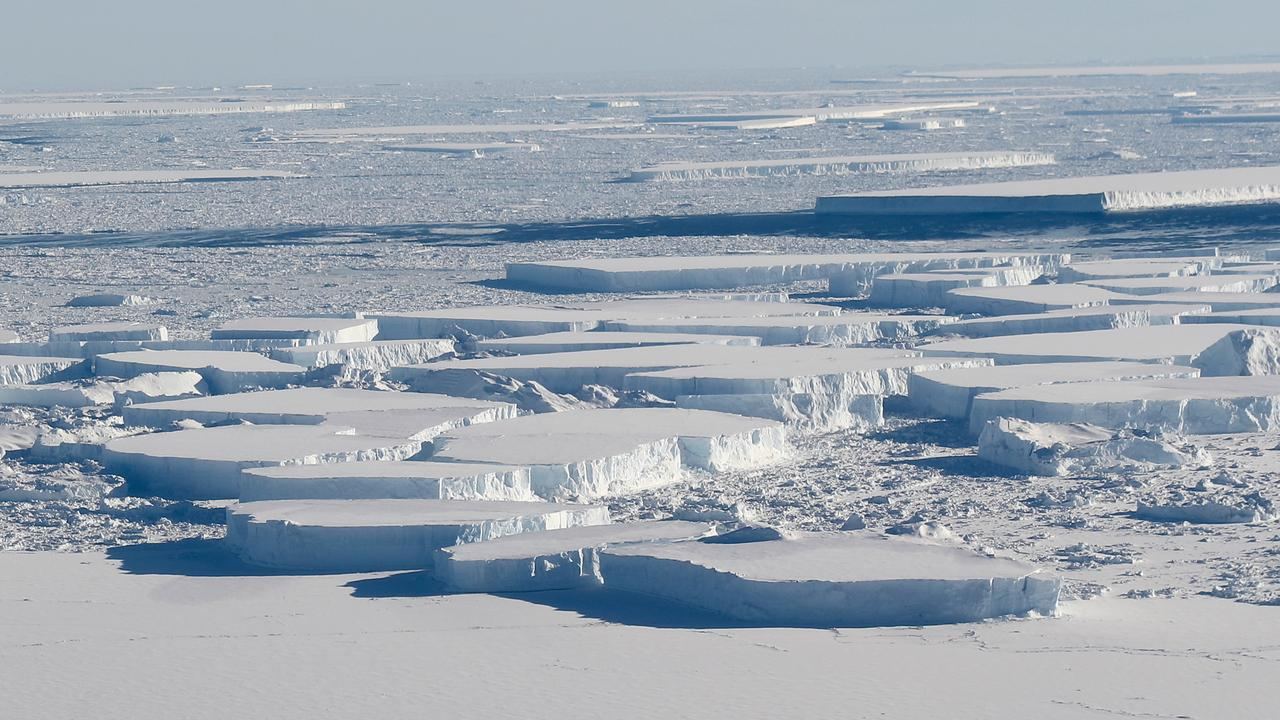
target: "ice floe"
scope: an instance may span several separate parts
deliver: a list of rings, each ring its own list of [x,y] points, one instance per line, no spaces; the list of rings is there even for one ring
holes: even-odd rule
[[[211,337],[215,340],[299,340],[311,344],[362,343],[372,341],[378,333],[378,324],[376,320],[359,318],[305,317],[291,318],[283,317],[261,317],[232,320],[211,331]]]

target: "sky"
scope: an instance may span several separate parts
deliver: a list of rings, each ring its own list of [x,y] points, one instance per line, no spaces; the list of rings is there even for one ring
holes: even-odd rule
[[[66,0],[31,2],[13,0],[0,15],[0,90],[119,88],[135,86],[396,81],[471,75],[630,73],[698,69],[909,66],[914,67],[1112,63],[1234,57],[1279,53],[1280,2],[1265,0],[631,0],[125,0]]]

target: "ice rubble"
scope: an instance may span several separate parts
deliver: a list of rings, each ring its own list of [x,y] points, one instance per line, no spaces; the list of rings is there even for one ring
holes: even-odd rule
[[[760,338],[744,334],[698,334],[690,333],[640,330],[635,331],[587,332],[566,332],[541,335],[479,340],[475,345],[477,350],[518,354],[537,354],[669,345],[700,343],[736,346],[757,346],[761,344]]]
[[[117,294],[108,293],[77,296],[67,301],[66,307],[104,307],[135,306],[151,304],[152,300],[145,296],[130,294]]]
[[[144,184],[168,184],[188,182],[236,181],[298,177],[292,173],[282,171],[261,169],[219,169],[185,168],[172,170],[105,170],[83,171],[57,171],[14,173],[0,173],[0,189],[21,188],[79,187],[109,185]]]
[[[1270,431],[1280,427],[1280,375],[1262,376],[1149,379],[1123,382],[1091,382],[1020,387],[979,395],[974,399],[970,416],[970,430],[976,434],[990,421],[1002,417],[1020,419],[1040,423],[1086,423],[1107,428],[1147,428],[1186,434],[1208,434]]]
[[[0,405],[6,404],[45,407],[85,407],[101,405],[120,407],[130,404],[197,397],[203,394],[205,383],[199,374],[192,372],[166,372],[143,374],[127,380],[117,381],[99,379],[26,385],[0,385]]]
[[[1156,210],[1172,208],[1269,203],[1280,201],[1280,167],[1268,166],[1050,179],[868,192],[820,197],[815,205],[818,214],[895,215],[1000,213],[1095,213]]]
[[[799,175],[836,175],[862,173],[927,172],[1012,167],[1055,164],[1053,154],[1027,151],[990,151],[986,152],[961,152],[888,155],[780,158],[759,160],[698,162],[665,162],[631,171],[627,178],[631,181],[677,181]]]
[[[219,351],[144,350],[101,354],[94,361],[96,374],[127,378],[146,373],[195,371],[204,377],[211,391],[216,394],[231,393],[255,387],[277,388],[301,382],[306,371],[303,367],[270,359],[260,354],[249,352]]]
[[[1083,281],[1080,285],[1099,288],[1125,294],[1146,296],[1173,293],[1193,292],[1208,293],[1226,292],[1233,293],[1260,293],[1266,291],[1280,283],[1280,278],[1275,274],[1217,274],[1209,276],[1127,278],[1113,278]]]
[[[285,465],[376,460],[403,460],[421,452],[423,441],[399,437],[359,435],[353,429],[323,425],[235,426],[204,428],[121,437],[108,442],[101,448],[101,461],[107,469],[126,478],[132,492],[182,499],[214,499],[239,497],[241,471],[248,468]]]
[[[914,373],[907,378],[908,400],[915,411],[924,416],[952,419],[968,419],[973,399],[978,395],[1011,388],[1035,385],[1079,382],[1136,380],[1162,378],[1197,377],[1201,374],[1198,368],[1139,362],[1074,362],[1070,363],[1041,363],[1001,366],[938,370]]]
[[[1061,581],[1016,561],[977,555],[965,549],[905,539],[868,537],[859,533],[813,534],[756,543],[720,544],[694,541],[633,544],[610,547],[596,553],[608,588],[651,595],[717,612],[751,624],[820,627],[860,627],[970,622],[998,616],[1034,613],[1049,615],[1056,611]]]
[[[360,572],[403,569],[431,569],[435,550],[463,543],[479,542],[514,534],[605,524],[610,521],[608,510],[602,506],[557,504],[540,502],[381,499],[377,500],[278,500],[234,504],[227,508],[227,542],[246,562],[281,569],[321,572]]]
[[[985,315],[1018,315],[1068,309],[1106,305],[1118,294],[1109,290],[1076,284],[1049,284],[1045,285],[1018,285],[999,287],[967,287],[948,290],[942,305],[953,314],[974,313]]]
[[[846,296],[862,295],[869,289],[873,278],[882,274],[982,268],[1015,265],[1031,265],[1053,270],[1070,260],[1067,253],[854,253],[827,255],[742,255],[609,258],[509,263],[506,268],[507,279],[515,283],[543,288],[589,292],[621,292],[720,289],[779,284],[808,280],[830,280],[832,294]]]
[[[450,339],[413,339],[332,344],[316,344],[293,347],[272,348],[269,352],[272,359],[309,368],[324,367],[338,365],[354,369],[384,372],[393,367],[424,363],[444,355],[455,352],[455,342]]]
[[[533,492],[541,497],[590,499],[628,493],[677,481],[682,477],[681,466],[717,471],[767,466],[790,455],[785,426],[769,420],[697,410],[650,408],[586,410],[535,415],[484,425],[475,425],[442,434],[433,441],[431,459],[451,462],[490,463],[530,467]]]
[[[244,470],[241,475],[239,497],[243,501],[287,499],[431,499],[454,500],[536,500],[531,488],[529,468],[525,467],[480,463],[421,461],[378,461],[279,466]]]
[[[47,381],[69,374],[78,374],[79,369],[83,367],[84,361],[78,358],[46,357],[33,357],[0,355],[0,385],[21,385]]]
[[[470,424],[513,418],[517,415],[515,405],[473,399],[421,393],[408,393],[339,388],[295,388],[282,390],[229,394],[175,401],[138,404],[123,408],[123,418],[126,425],[163,428],[184,420],[210,425],[241,422],[259,425],[318,425],[323,423],[354,427],[362,431],[404,425],[407,429],[406,437],[424,439],[446,430]]]
[[[1043,273],[1043,269],[1033,266],[1019,266],[1008,268],[994,268],[983,271],[915,273],[891,274],[877,276],[872,284],[869,300],[870,304],[883,307],[941,307],[948,304],[950,298],[948,294],[951,289],[974,287],[993,287],[1027,285],[1039,278]]]
[[[1112,360],[1167,363],[1197,367],[1206,375],[1280,374],[1280,329],[1224,324],[1179,324],[1092,331],[1049,333],[1024,336],[1004,336],[945,341],[922,346],[918,349],[930,357],[955,357],[990,358],[1000,365]]]
[[[709,336],[753,336],[763,345],[854,345],[886,340],[902,340],[936,330],[940,327],[953,322],[954,318],[938,315],[893,315],[846,312],[836,316],[681,319],[613,321],[606,323],[604,329],[612,332],[671,332]]]
[[[310,344],[330,345],[328,344],[371,342],[378,334],[377,320],[360,318],[308,317],[258,317],[233,320],[225,323],[211,332],[211,339],[219,340],[300,340]]]
[[[987,337],[1104,330],[1155,325],[1167,325],[1185,322],[1197,322],[1189,316],[1209,314],[1210,305],[1176,305],[1153,304],[1149,305],[1112,305],[1064,309],[1038,313],[966,319],[944,325],[934,332],[941,335],[958,335],[968,337]]]
[[[435,576],[453,592],[524,592],[600,585],[605,581],[601,573],[597,553],[604,548],[625,544],[688,540],[714,534],[714,527],[706,523],[671,520],[588,526],[537,533],[523,533],[478,543],[468,543],[437,550],[434,565]]]
[[[57,327],[49,333],[49,344],[66,343],[128,341],[168,341],[167,329],[163,326],[138,322],[111,322]]]
[[[1113,430],[1082,423],[1036,423],[1014,418],[1001,417],[989,421],[979,435],[978,456],[985,460],[1026,474],[1055,477],[1078,473],[1208,467],[1212,462],[1212,455],[1175,437],[1166,437],[1160,434],[1142,434],[1129,430]]]

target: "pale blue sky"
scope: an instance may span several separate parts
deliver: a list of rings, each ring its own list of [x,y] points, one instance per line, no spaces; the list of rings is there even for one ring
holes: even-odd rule
[[[838,66],[1023,64],[1195,59],[1279,52],[1280,3],[1273,0],[732,0],[449,0],[58,0],[54,2],[9,2],[0,15],[0,89],[115,87],[166,84],[305,83],[419,79],[439,75],[592,71],[616,72],[701,68]]]

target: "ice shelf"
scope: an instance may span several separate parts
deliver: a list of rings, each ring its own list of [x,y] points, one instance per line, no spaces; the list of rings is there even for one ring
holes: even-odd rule
[[[886,155],[777,158],[758,160],[695,162],[665,162],[631,171],[626,179],[632,181],[676,181],[806,175],[837,175],[867,173],[924,172],[985,169],[1054,164],[1056,160],[1052,154],[1032,151],[990,151],[986,152],[959,152]]]
[[[938,370],[915,373],[907,378],[909,403],[914,410],[923,416],[953,419],[968,419],[973,399],[978,395],[1006,389],[1034,385],[1099,381],[1189,377],[1199,377],[1200,370],[1192,367],[1136,362],[1065,362]]]
[[[826,255],[742,255],[609,258],[510,263],[506,267],[507,278],[514,283],[552,289],[592,292],[621,292],[720,289],[779,284],[810,280],[830,280],[832,294],[848,296],[860,295],[870,288],[872,278],[882,274],[982,268],[1009,265],[1031,265],[1053,270],[1069,260],[1070,255],[1059,253],[857,253]]]
[[[751,624],[816,627],[863,627],[970,622],[992,617],[1030,613],[1053,614],[1057,605],[1061,581],[1014,560],[981,556],[965,549],[896,538],[882,538],[839,533],[817,534],[754,543],[718,544],[695,541],[625,545],[606,548],[598,553],[602,573],[609,588],[654,596],[717,612]]]
[[[272,339],[292,339],[314,344],[359,343],[372,341],[378,333],[378,324],[376,320],[359,318],[293,317],[260,317],[232,320],[213,330],[211,336],[214,340]]]
[[[589,410],[533,415],[486,425],[476,425],[445,433],[432,442],[432,459],[453,462],[481,462],[530,467],[533,490],[539,497],[589,499],[632,492],[681,480],[681,465],[715,471],[761,467],[777,462],[791,454],[785,426],[773,421],[698,410],[652,408]]]
[[[241,471],[248,468],[288,465],[375,460],[404,460],[422,450],[422,441],[403,438],[357,435],[353,429],[321,425],[284,425],[270,426],[236,425],[121,437],[107,442],[102,451],[102,461],[108,470],[127,478],[132,492],[188,499],[212,499],[235,498],[239,496]]]
[[[972,214],[979,213],[1073,213],[1088,214],[1160,210],[1173,208],[1270,203],[1280,201],[1280,166],[1267,166],[1051,179],[869,192],[820,197],[815,205],[818,214],[889,215]]]
[[[596,555],[600,549],[624,544],[687,540],[714,534],[714,527],[705,523],[667,520],[590,526],[536,533],[523,533],[478,543],[469,543],[437,550],[434,564],[435,576],[451,590],[457,592],[524,592],[600,585],[604,582]]]
[[[1197,367],[1205,375],[1271,374],[1280,372],[1280,330],[1264,327],[1224,324],[1181,324],[1079,332],[1046,333],[1022,336],[1005,336],[946,341],[920,346],[919,350],[929,357],[992,358],[998,365],[1113,360],[1166,363]]]
[[[609,523],[609,514],[606,507],[535,502],[383,499],[379,500],[286,500],[240,503],[227,507],[227,543],[247,562],[279,569],[321,572],[361,572],[404,569],[430,569],[437,549],[464,543],[479,542],[510,535]]]
[[[239,496],[241,500],[308,499],[379,499],[508,500],[534,500],[528,468],[497,464],[418,461],[371,461],[279,466],[244,470],[241,475]]]
[[[256,387],[277,388],[300,382],[306,371],[303,367],[273,360],[257,353],[224,351],[144,350],[101,354],[94,361],[95,372],[100,375],[128,378],[145,373],[186,371],[191,370],[202,374],[214,394],[230,393]]]
[[[1201,468],[1210,466],[1213,458],[1206,452],[1175,437],[1165,437],[1161,434],[1140,434],[1127,430],[1112,430],[1081,423],[1033,423],[1025,420],[1001,417],[988,422],[979,436],[978,457],[1028,475],[1057,477],[1080,473],[1153,471],[1158,469]]]
[[[1280,427],[1280,376],[1266,376],[1151,379],[1120,382],[1097,382],[1028,386],[979,395],[973,400],[969,429],[976,435],[991,420],[1002,417],[1049,423],[1086,423],[1107,428],[1127,428],[1156,429],[1187,434],[1211,434],[1237,432],[1266,432]]]

